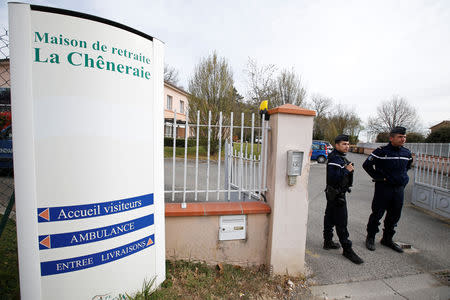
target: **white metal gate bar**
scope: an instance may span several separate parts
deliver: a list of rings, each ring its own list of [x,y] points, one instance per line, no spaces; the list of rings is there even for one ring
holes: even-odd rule
[[[414,181],[412,199],[412,203],[423,208],[438,214],[447,218],[450,218],[450,200],[449,179],[448,175],[450,170],[450,147],[445,147],[445,145],[439,149],[439,156],[435,155],[438,153],[434,149],[430,150],[427,146],[423,148],[424,152],[417,152],[415,156],[415,166]]]
[[[231,112],[230,117],[230,138],[228,154],[231,153],[233,153],[233,146],[232,148],[233,140],[233,117],[234,116],[233,112]],[[228,195],[227,199],[229,200],[231,196],[231,176],[228,176]],[[226,160],[226,161],[228,164],[229,165],[228,170],[231,170],[232,166],[232,161],[230,160]]]
[[[443,169],[445,168],[442,168],[441,180],[440,185],[443,186]],[[448,162],[449,157],[450,159],[450,147],[448,148],[447,159],[447,164]],[[450,164],[447,165],[447,176],[448,176]]]
[[[195,181],[195,201],[199,200],[198,199],[198,158],[199,143],[199,139],[200,117],[200,111],[198,111],[197,114],[197,122],[196,141],[196,162]],[[173,176],[175,176],[175,172],[173,172]],[[173,186],[173,190],[175,189]]]
[[[176,160],[175,162],[176,154],[176,141],[177,123],[177,113],[175,108],[174,113],[174,122],[172,128],[173,126],[173,158],[172,167],[173,165],[172,171],[174,175],[175,173],[175,168]],[[173,174],[172,183],[172,189],[174,192],[175,188],[175,177]],[[174,201],[175,197],[175,193],[172,193],[172,201]]]
[[[165,190],[165,194],[170,196],[171,201],[199,201],[199,194],[203,193],[206,201],[210,200],[209,193],[215,193],[214,201],[220,201],[222,195],[224,200],[233,201],[246,201],[252,199],[259,199],[261,193],[266,191],[267,147],[268,126],[267,121],[261,120],[261,127],[255,126],[255,114],[251,114],[251,126],[245,126],[245,114],[241,113],[241,125],[236,127],[233,122],[234,116],[233,112],[230,113],[229,124],[224,124],[223,112],[219,112],[218,120],[212,120],[212,112],[208,111],[208,124],[200,124],[200,111],[197,111],[197,119],[195,123],[190,123],[187,116],[183,123],[177,125],[177,115],[174,111],[173,136],[172,163],[171,188]],[[177,171],[176,149],[177,145],[177,128],[184,125],[185,129],[184,136],[184,148],[183,171]],[[189,135],[195,132],[195,171],[193,175],[189,164],[194,162],[188,159]],[[206,146],[206,173],[200,173],[199,160],[199,146]],[[218,139],[218,146],[217,150],[218,156],[217,162],[211,160],[211,144],[214,131],[214,140]],[[207,140],[207,145],[200,145],[200,127],[206,128]],[[233,134],[235,129],[239,131],[240,141],[233,142]],[[225,178],[222,173],[223,146],[225,150]],[[217,183],[214,187],[210,185],[214,176],[217,171]],[[224,135],[227,142],[223,144]],[[179,160],[178,170],[182,161]],[[255,153],[255,146],[259,152]],[[183,182],[178,184],[181,180],[181,173]],[[182,193],[181,197],[175,195]],[[194,196],[188,199],[188,195]],[[256,138],[258,143],[254,144]]]
[[[450,166],[449,158],[450,150],[447,150],[448,152],[446,157],[444,156],[437,157],[424,154],[420,152],[416,154],[415,159],[415,165],[414,182],[431,186],[447,189],[449,188],[448,177]]]
[[[222,112],[220,112],[219,119],[219,145],[218,164],[218,171],[217,186],[217,190],[221,189],[220,188],[220,185],[221,159],[220,160],[221,156],[222,140]],[[220,195],[219,191],[218,193],[217,191],[217,199],[215,200],[219,201]]]
[[[209,192],[208,194],[209,186],[209,181],[210,163],[210,145],[211,127],[211,111],[209,111],[208,118],[208,133],[207,152],[207,170],[206,181],[207,179],[206,186],[206,191],[207,189],[206,196],[206,201],[208,201]]]
[[[406,143],[405,146],[406,147],[411,150],[412,153],[419,153],[427,155],[442,157],[442,156],[449,157],[450,147],[450,143]]]
[[[246,194],[256,196],[259,194],[259,188],[262,184],[262,179],[259,175],[259,170],[262,170],[258,167],[261,165],[260,160],[262,156],[256,157],[256,155],[249,156],[249,150],[248,152],[249,143],[246,142],[246,144],[243,148],[242,154],[236,150],[228,150],[233,148],[228,142],[226,148],[230,154],[226,154],[226,155],[231,163],[231,167],[230,171],[231,175],[231,187],[228,188],[237,189],[244,195]],[[266,190],[265,186],[262,191]],[[254,145],[250,144],[250,148]]]
[[[251,139],[250,154],[250,158],[252,158],[250,168],[250,173],[251,173],[250,177],[253,178],[254,174],[253,165],[253,152],[254,130],[254,120],[255,122],[254,114],[252,114],[251,125]],[[254,193],[254,186],[251,185],[251,193]],[[252,180],[251,180],[250,184],[254,183],[254,179]]]
[[[187,158],[188,140],[188,132],[189,128],[188,121],[188,115],[186,115],[185,126],[185,143],[184,162],[184,168],[183,187],[183,192],[184,190],[183,197],[183,202],[185,202],[186,198],[186,187],[187,163]]]
[[[241,200],[242,191],[243,187],[243,163],[243,146],[244,142],[243,141],[244,121],[244,113],[241,113],[241,126],[240,153],[239,158],[240,156],[239,163],[239,173],[238,171],[239,177],[239,195],[238,193],[239,201]]]

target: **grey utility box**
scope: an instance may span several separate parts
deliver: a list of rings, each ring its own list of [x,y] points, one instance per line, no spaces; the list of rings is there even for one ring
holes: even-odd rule
[[[288,179],[288,185],[291,186],[295,185],[297,181],[297,176],[301,175],[303,159],[303,153],[304,152],[300,151],[289,150],[288,152],[287,150],[287,166],[286,171]]]
[[[238,240],[246,238],[246,215],[228,215],[224,216],[220,216],[219,240],[223,241],[228,240]]]
[[[289,150],[287,153],[287,175],[290,176],[301,176],[303,157],[303,153],[304,152],[300,151]]]

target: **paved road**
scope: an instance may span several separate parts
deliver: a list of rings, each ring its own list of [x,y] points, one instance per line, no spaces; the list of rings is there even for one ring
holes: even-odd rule
[[[326,201],[324,193],[325,179],[325,164],[312,164],[309,181],[309,206],[306,262],[311,272],[312,279],[317,285],[333,284],[366,280],[373,280],[417,274],[426,272],[431,273],[442,270],[448,277],[450,266],[450,222],[432,216],[416,208],[410,203],[412,186],[412,171],[410,175],[411,180],[407,187],[404,207],[394,240],[406,243],[412,244],[413,250],[403,254],[399,254],[379,244],[380,232],[377,236],[376,252],[371,252],[365,248],[366,225],[370,212],[370,207],[373,195],[373,184],[370,178],[361,167],[367,155],[348,153],[349,160],[355,163],[355,178],[353,192],[348,196],[349,226],[350,238],[353,242],[355,251],[366,261],[361,265],[355,265],[343,257],[340,250],[322,250],[322,244],[323,216],[325,211]]]

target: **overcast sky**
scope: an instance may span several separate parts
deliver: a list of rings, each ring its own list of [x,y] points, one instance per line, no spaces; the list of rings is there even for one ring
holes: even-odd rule
[[[225,57],[233,69],[235,84],[240,94],[246,95],[247,82],[244,72],[249,56],[261,64],[274,64],[280,69],[293,68],[301,77],[309,96],[316,93],[333,98],[335,102],[353,108],[363,120],[374,114],[378,105],[396,95],[404,97],[418,110],[425,128],[450,118],[450,1],[445,0],[365,1],[261,1],[109,1],[60,1],[33,1],[29,3],[80,11],[113,20],[140,30],[165,42],[166,46],[166,63],[180,71],[180,85],[187,87],[189,78],[199,60],[216,50],[219,55]],[[7,28],[7,5],[5,0],[0,7],[0,24]]]

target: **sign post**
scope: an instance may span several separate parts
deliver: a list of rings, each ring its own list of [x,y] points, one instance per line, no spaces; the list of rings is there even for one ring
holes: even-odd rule
[[[144,281],[153,281],[156,288],[165,278],[165,250],[163,177],[163,42],[121,24],[93,16],[71,11],[19,3],[9,3],[9,14],[15,186],[20,279],[22,299],[120,299],[126,293],[130,294],[140,289]]]

